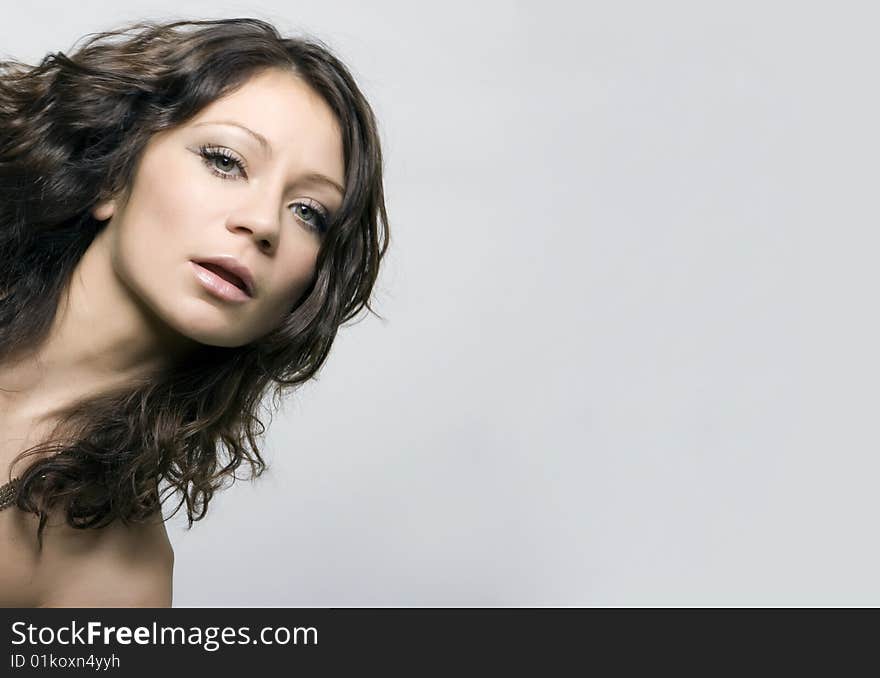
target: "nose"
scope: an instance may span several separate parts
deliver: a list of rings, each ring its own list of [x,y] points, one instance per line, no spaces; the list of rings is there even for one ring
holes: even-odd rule
[[[281,223],[282,198],[280,189],[275,190],[268,186],[262,189],[256,188],[247,192],[247,199],[228,217],[227,228],[233,232],[248,232],[259,248],[264,251],[273,251],[277,245]]]

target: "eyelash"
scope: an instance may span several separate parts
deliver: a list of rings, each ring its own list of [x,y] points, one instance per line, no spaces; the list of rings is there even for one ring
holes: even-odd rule
[[[233,163],[246,178],[247,174],[247,166],[244,160],[238,157],[226,148],[206,145],[202,145],[199,150],[205,165],[217,176],[224,180],[237,180],[234,175],[221,171],[212,163],[217,160],[226,160]],[[295,213],[295,217],[310,229],[320,234],[326,233],[329,216],[326,209],[319,203],[312,200],[305,202],[295,202],[293,206],[305,207],[315,213],[320,220],[318,224],[311,223]]]

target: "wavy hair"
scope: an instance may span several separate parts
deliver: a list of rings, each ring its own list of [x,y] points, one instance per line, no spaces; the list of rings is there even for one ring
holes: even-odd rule
[[[255,478],[267,468],[256,443],[267,428],[257,415],[271,389],[274,401],[314,377],[326,359],[339,327],[365,308],[377,316],[369,301],[389,239],[382,181],[382,154],[374,113],[345,65],[317,38],[283,38],[274,26],[260,19],[236,19],[135,23],[117,30],[91,34],[72,54],[50,53],[36,66],[0,60],[0,361],[9,361],[46,340],[62,295],[80,258],[105,224],[90,215],[93,205],[130,188],[138,160],[152,134],[183,124],[211,102],[235,90],[264,68],[282,68],[299,77],[326,101],[340,123],[345,161],[345,195],[323,238],[312,283],[278,328],[246,345],[232,348],[201,345],[183,361],[121,388],[83,398],[61,411],[49,439],[15,457],[39,456],[18,478],[16,507],[39,515],[38,544],[51,511],[61,510],[69,526],[82,529],[103,527],[118,519],[125,524],[141,522],[160,512],[167,497],[180,496],[173,516],[185,503],[189,528],[204,516],[212,496],[246,462]]]

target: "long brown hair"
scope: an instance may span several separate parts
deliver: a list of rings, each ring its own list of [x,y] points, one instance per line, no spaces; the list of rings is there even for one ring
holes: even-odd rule
[[[184,123],[211,102],[236,89],[263,68],[278,67],[297,75],[325,100],[337,118],[342,132],[345,164],[345,196],[322,241],[312,284],[279,327],[249,344],[233,348],[202,345],[185,359],[122,389],[91,396],[65,408],[49,440],[16,456],[40,456],[20,475],[16,506],[39,515],[39,544],[50,510],[61,509],[72,528],[98,528],[119,519],[126,524],[153,517],[169,496],[180,496],[174,514],[185,504],[189,527],[204,516],[214,492],[237,479],[236,468],[247,462],[254,478],[266,470],[256,440],[267,429],[257,414],[271,390],[274,401],[313,377],[325,361],[339,326],[370,306],[370,298],[389,239],[382,181],[382,156],[375,116],[346,66],[315,38],[283,38],[271,24],[257,19],[237,19],[136,23],[117,30],[93,34],[72,54],[50,53],[36,66],[0,60],[0,360],[8,360],[46,340],[61,297],[80,258],[103,226],[90,213],[92,206],[130,187],[139,156],[152,135]]]

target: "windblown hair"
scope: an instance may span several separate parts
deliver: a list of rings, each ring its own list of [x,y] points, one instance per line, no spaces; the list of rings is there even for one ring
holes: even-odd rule
[[[274,26],[259,19],[243,19],[136,23],[117,30],[93,34],[69,56],[61,52],[48,54],[38,66],[0,60],[0,361],[9,361],[45,341],[78,261],[105,224],[91,216],[92,206],[130,188],[139,157],[152,135],[184,123],[210,103],[240,87],[264,68],[281,68],[298,76],[325,100],[337,118],[342,134],[345,165],[345,194],[341,208],[334,215],[320,246],[314,280],[279,327],[249,344],[235,348],[201,345],[184,359],[121,389],[90,396],[64,409],[49,439],[19,454],[38,458],[19,475],[17,508],[39,515],[38,543],[51,512],[59,511],[72,528],[100,528],[118,519],[125,524],[141,522],[160,512],[168,496],[180,496],[174,514],[186,503],[188,526],[204,517],[212,497],[245,461],[256,478],[267,468],[256,441],[267,429],[257,414],[270,389],[274,400],[314,377],[326,359],[339,327],[366,307],[371,313],[370,298],[389,239],[382,181],[382,156],[375,116],[346,66],[315,38],[283,38]]]

